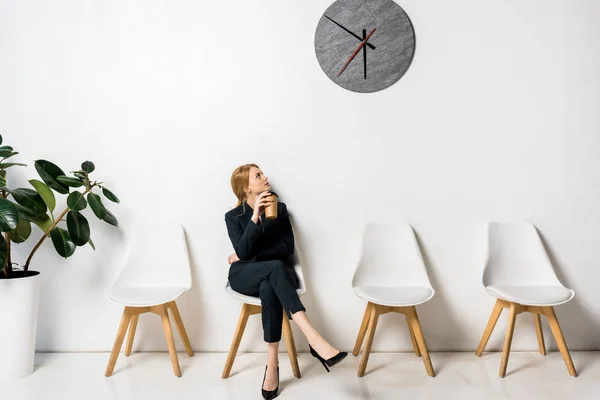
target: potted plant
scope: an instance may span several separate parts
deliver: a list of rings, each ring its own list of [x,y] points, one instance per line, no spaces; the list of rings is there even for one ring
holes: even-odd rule
[[[2,322],[0,324],[0,378],[20,378],[33,373],[39,290],[39,272],[30,269],[33,256],[48,237],[59,255],[66,258],[73,255],[77,247],[88,244],[95,249],[91,239],[89,223],[82,213],[88,206],[97,217],[111,225],[118,226],[118,221],[112,213],[105,208],[101,198],[94,190],[100,191],[106,199],[119,204],[119,199],[100,182],[90,180],[90,175],[96,168],[90,160],[82,163],[80,170],[72,171],[73,176],[67,176],[58,166],[47,160],[37,160],[33,163],[42,181],[33,179],[28,181],[33,188],[23,188],[11,189],[7,181],[7,169],[26,164],[5,161],[18,154],[11,146],[2,145],[2,138],[0,134],[0,233],[0,302]],[[14,262],[10,244],[20,244],[31,238],[32,225],[37,226],[43,233],[22,264]],[[67,196],[65,209],[55,215],[56,200],[54,192]]]

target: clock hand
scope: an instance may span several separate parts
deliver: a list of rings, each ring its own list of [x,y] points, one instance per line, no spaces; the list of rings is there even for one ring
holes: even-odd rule
[[[354,52],[345,64],[338,73],[337,76],[339,77],[341,74],[346,68],[360,50],[367,42],[368,40],[375,31],[375,27],[361,43]]]
[[[367,79],[367,47],[363,46],[363,52],[364,70],[364,79]],[[362,31],[363,40],[366,40],[366,31],[364,28]]]
[[[361,41],[365,38],[362,38],[346,28],[337,22],[325,15],[324,16],[332,22],[337,25],[344,30],[359,40]],[[376,48],[375,46],[369,43],[366,44],[373,50],[377,49]]]

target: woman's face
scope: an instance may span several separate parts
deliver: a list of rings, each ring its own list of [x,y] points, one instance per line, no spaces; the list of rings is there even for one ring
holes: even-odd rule
[[[251,167],[249,178],[249,184],[248,188],[251,193],[258,194],[270,190],[271,187],[268,181],[268,177],[263,174],[261,170],[255,167]]]

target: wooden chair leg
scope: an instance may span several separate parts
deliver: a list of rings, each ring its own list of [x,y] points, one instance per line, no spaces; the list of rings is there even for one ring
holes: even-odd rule
[[[125,356],[128,357],[131,355],[132,348],[136,331],[137,325],[139,318],[139,314],[137,314],[132,316],[129,327],[125,352]]]
[[[250,313],[250,305],[245,303],[244,302],[242,308],[236,329],[229,352],[228,356],[222,375],[222,379],[228,378],[238,350]]]
[[[179,311],[175,301],[168,303],[168,306],[171,310],[172,316],[179,334],[187,353],[187,355],[191,357],[195,355],[193,351]]]
[[[358,334],[354,348],[352,353],[355,357],[358,355],[362,346],[367,329],[371,314],[373,307],[373,303],[369,302],[368,301],[365,311]]]
[[[534,313],[533,315],[534,319],[534,324],[535,324],[538,343],[540,354],[545,355],[546,355],[545,345],[542,327],[541,322],[541,316],[538,314]]]
[[[496,324],[503,309],[500,300],[497,300],[490,317],[478,347],[476,351],[476,356],[481,356]]]
[[[285,340],[288,353],[293,372],[293,375],[297,378],[301,378],[301,375],[298,363],[297,354],[295,343],[291,329],[290,323],[284,310],[282,326],[283,335]]]
[[[413,329],[409,320],[407,316],[406,317],[407,325],[408,327],[411,339],[415,353],[418,357],[421,357],[421,355],[415,335]]]
[[[359,365],[358,374],[359,378],[364,376],[370,353],[379,315],[379,306],[373,303],[371,314],[370,316],[366,334],[366,340],[363,351],[361,359]]]
[[[511,302],[510,307],[507,330],[506,332],[501,363],[499,374],[500,377],[505,377],[509,356],[512,340],[516,319],[516,309],[517,305]]]
[[[410,308],[408,314],[407,312],[407,317],[415,335],[416,340],[423,359],[424,364],[428,375],[435,378],[435,373],[433,368],[431,362],[426,344],[416,310],[414,306]]]
[[[574,366],[569,352],[561,329],[553,307],[544,307],[544,312],[547,317],[551,330],[556,341],[559,349],[562,355],[567,368],[570,375],[576,377],[577,373]]]
[[[105,372],[105,376],[107,377],[111,376],[114,370],[118,356],[120,352],[124,338],[132,316],[131,311],[129,307],[125,307],[115,341],[113,347],[109,361]]]
[[[177,377],[181,377],[181,372],[178,359],[172,330],[171,325],[169,319],[168,310],[166,304],[160,306],[161,310],[161,318],[166,339],[170,355],[172,365],[174,373]]]

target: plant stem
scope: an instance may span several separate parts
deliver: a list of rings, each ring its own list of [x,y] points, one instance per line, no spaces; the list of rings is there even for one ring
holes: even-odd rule
[[[6,265],[2,266],[2,270],[6,278],[10,277],[12,274],[11,251],[10,231],[5,233],[5,238],[7,249]],[[5,199],[8,197],[8,193],[2,189],[2,198]],[[0,175],[4,178],[6,178],[6,173],[3,169]]]
[[[52,230],[62,219],[67,213],[70,209],[67,206],[64,211],[60,215],[48,229],[32,250],[26,261],[24,268],[24,277],[27,274],[30,262],[33,256]],[[86,190],[83,194],[84,195],[91,191],[92,188]]]
[[[8,278],[12,275],[12,270],[11,253],[11,249],[10,232],[6,232],[5,235],[5,239],[7,247],[6,264],[3,269],[5,277]]]

